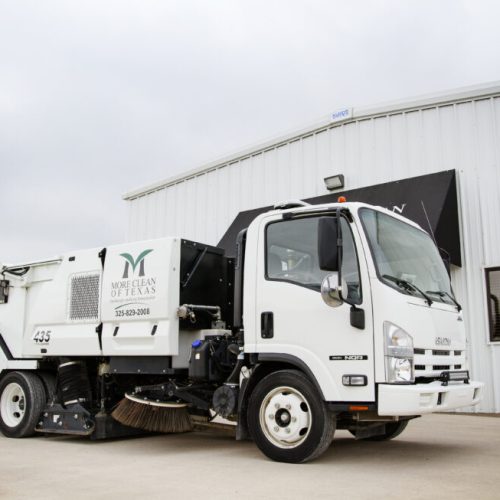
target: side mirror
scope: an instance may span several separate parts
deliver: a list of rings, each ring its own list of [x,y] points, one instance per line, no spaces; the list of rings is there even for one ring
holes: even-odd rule
[[[321,296],[324,301],[328,306],[333,307],[338,307],[343,304],[343,300],[341,296],[341,290],[339,284],[339,277],[338,272],[327,276],[323,279],[321,287]]]
[[[339,249],[338,244],[340,235],[339,234],[339,228],[338,219],[333,217],[320,217],[318,223],[318,256],[319,266],[321,270],[335,272],[339,272]]]

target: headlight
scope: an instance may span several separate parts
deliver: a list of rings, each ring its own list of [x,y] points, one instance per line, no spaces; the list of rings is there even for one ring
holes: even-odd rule
[[[385,353],[385,362],[387,382],[392,383],[403,382],[414,382],[413,357],[414,352],[413,345],[413,338],[407,332],[395,325],[386,321],[384,325]]]

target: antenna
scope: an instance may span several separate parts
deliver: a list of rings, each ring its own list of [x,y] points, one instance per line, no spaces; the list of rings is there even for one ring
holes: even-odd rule
[[[441,252],[443,252],[447,255],[445,256],[448,260],[448,264],[446,266],[448,273],[451,279],[451,276],[449,267],[451,263],[451,261],[450,254],[445,250],[439,247],[435,238],[434,232],[431,225],[423,200],[421,200],[421,204],[428,224],[429,225],[430,233],[435,244],[444,262],[444,257],[443,257]],[[453,287],[452,287],[450,282],[450,288],[452,292],[453,296],[454,294]]]
[[[421,204],[430,230],[430,233],[434,242],[436,246],[437,247],[439,248],[436,241],[433,229],[431,225],[423,200],[421,200]]]

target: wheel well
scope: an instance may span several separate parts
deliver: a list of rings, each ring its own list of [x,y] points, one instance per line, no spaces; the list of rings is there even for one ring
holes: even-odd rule
[[[285,361],[266,361],[258,363],[251,375],[241,387],[241,391],[238,404],[238,419],[237,440],[243,440],[251,438],[248,429],[247,415],[248,403],[253,391],[259,382],[265,377],[271,373],[282,370],[289,369],[293,369],[301,372],[308,377],[318,390],[319,393],[323,399],[322,392],[313,376],[301,367],[291,362]]]
[[[24,369],[26,368],[20,369],[10,368],[4,370],[0,372],[0,382],[7,374],[14,372],[20,372],[33,373],[38,376],[41,380],[44,387],[48,395],[52,388],[49,376],[50,377],[55,377],[58,373],[55,371],[51,371],[47,369],[42,370],[38,369]]]

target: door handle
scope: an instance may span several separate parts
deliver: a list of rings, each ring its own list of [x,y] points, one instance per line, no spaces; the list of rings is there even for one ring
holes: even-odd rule
[[[261,312],[261,337],[266,339],[273,338],[274,334],[273,316],[273,312]]]

